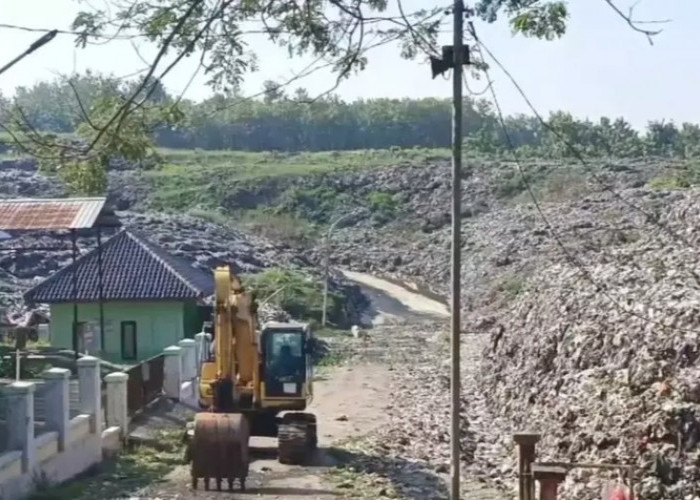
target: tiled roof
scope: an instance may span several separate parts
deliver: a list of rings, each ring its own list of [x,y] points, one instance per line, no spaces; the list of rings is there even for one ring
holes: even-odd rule
[[[150,242],[141,234],[132,230],[124,230],[102,244],[102,268],[103,300],[181,300],[205,298],[214,293],[214,279],[213,274],[206,273],[192,266],[183,259],[169,254],[163,249]],[[73,302],[73,270],[75,265],[77,280],[77,302],[91,302],[99,300],[98,250],[94,249],[71,264],[60,270],[24,294],[25,300],[34,303],[48,303]]]

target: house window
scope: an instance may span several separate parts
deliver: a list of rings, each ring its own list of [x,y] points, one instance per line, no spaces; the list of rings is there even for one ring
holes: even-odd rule
[[[121,339],[122,359],[127,360],[133,360],[137,359],[137,330],[135,321],[125,321],[121,323]]]

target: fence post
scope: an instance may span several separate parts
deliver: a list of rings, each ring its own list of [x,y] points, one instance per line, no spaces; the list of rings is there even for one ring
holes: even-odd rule
[[[91,356],[84,356],[77,361],[79,382],[79,390],[80,412],[91,416],[91,424],[90,429],[91,433],[102,432],[102,407],[100,369],[100,363],[98,358]]]
[[[114,372],[105,376],[106,389],[107,393],[107,402],[106,423],[107,427],[120,427],[122,438],[126,438],[128,434],[128,423],[127,390],[128,375],[123,372]]]
[[[164,372],[163,389],[166,396],[177,401],[180,397],[182,381],[182,375],[181,371],[182,365],[181,357],[182,353],[182,349],[177,346],[169,346],[164,351],[164,363],[163,368]]]
[[[8,385],[6,389],[8,396],[8,446],[10,450],[22,450],[22,471],[25,473],[33,469],[35,458],[34,399],[35,383],[25,381],[18,381]]]
[[[519,500],[535,500],[535,482],[532,473],[532,463],[534,462],[536,454],[536,444],[541,439],[541,435],[537,433],[524,432],[514,434],[514,438],[519,450]]]
[[[558,500],[558,487],[566,479],[567,471],[566,469],[562,467],[533,464],[532,469],[534,479],[538,481],[540,485],[540,500]]]
[[[207,346],[211,340],[211,335],[206,332],[202,332],[195,334],[195,351],[197,370],[198,374],[200,370],[203,358],[205,358],[207,353],[205,351]]]
[[[59,452],[65,450],[67,437],[67,431],[70,419],[69,381],[70,373],[69,369],[53,367],[43,373],[43,378],[46,378],[47,389],[45,397],[46,419],[47,429],[58,432],[58,448]]]
[[[197,375],[196,350],[196,342],[192,339],[181,339],[178,344],[182,351],[182,377],[184,381],[189,381],[194,379]]]

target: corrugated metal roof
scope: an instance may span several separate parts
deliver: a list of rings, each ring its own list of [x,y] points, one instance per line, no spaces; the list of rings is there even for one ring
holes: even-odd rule
[[[50,230],[85,229],[93,227],[104,207],[107,198],[101,197],[93,197],[91,198],[35,199],[13,199],[0,201],[0,230]]]

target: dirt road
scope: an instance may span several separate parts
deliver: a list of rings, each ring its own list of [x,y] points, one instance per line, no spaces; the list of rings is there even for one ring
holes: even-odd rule
[[[276,440],[257,437],[251,439],[252,462],[250,468],[250,475],[245,493],[235,492],[235,498],[275,499],[304,498],[319,500],[338,498],[326,476],[328,469],[336,464],[332,444],[342,439],[367,433],[385,424],[385,400],[378,393],[382,381],[390,375],[385,367],[374,365],[337,367],[319,372],[314,386],[315,396],[310,411],[317,415],[319,423],[319,449],[312,465],[304,467],[282,465],[276,460]],[[230,492],[191,491],[189,466],[177,466],[160,481],[135,493],[138,498],[189,499],[230,498]]]
[[[310,411],[317,415],[319,424],[319,450],[311,466],[302,467],[281,465],[276,459],[276,440],[256,437],[251,439],[252,464],[247,492],[234,494],[236,498],[274,499],[303,498],[325,500],[342,496],[346,498],[361,498],[360,492],[354,492],[351,485],[338,492],[328,479],[328,470],[338,463],[338,452],[333,445],[347,438],[363,436],[388,424],[386,384],[391,376],[390,365],[370,356],[358,356],[352,364],[320,369],[314,384],[314,399]],[[347,277],[361,285],[372,300],[374,306],[371,321],[378,327],[371,331],[371,345],[382,353],[394,350],[390,345],[402,340],[396,336],[386,336],[381,325],[418,317],[445,317],[448,313],[444,305],[381,279],[360,273],[344,272]],[[177,466],[159,482],[135,493],[140,498],[176,498],[181,499],[198,498],[202,499],[228,497],[230,493],[218,492],[192,491],[190,487],[189,467]],[[347,339],[349,344],[355,343],[361,351],[362,339]]]
[[[345,270],[339,270],[345,277],[361,286],[372,302],[371,313],[371,322],[376,325],[389,321],[400,319],[404,321],[412,319],[441,318],[449,318],[450,312],[446,305],[383,279],[368,274]]]

